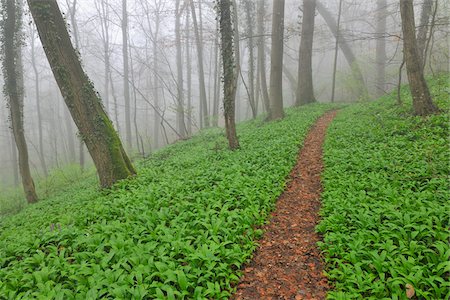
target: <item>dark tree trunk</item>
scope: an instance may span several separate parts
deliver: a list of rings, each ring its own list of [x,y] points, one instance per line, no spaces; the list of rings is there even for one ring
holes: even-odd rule
[[[377,37],[376,46],[376,86],[375,95],[380,96],[384,94],[385,90],[385,77],[386,55],[386,40],[385,38],[387,22],[387,0],[377,0],[377,18],[376,33]]]
[[[423,69],[421,65],[421,61],[416,39],[414,15],[413,2],[412,0],[400,0],[400,10],[402,22],[403,42],[403,48],[409,84],[413,100],[414,114],[423,116],[435,113],[438,111],[437,107],[433,104],[430,93],[423,74]]]
[[[259,38],[258,39],[258,48],[257,52],[258,60],[258,66],[260,78],[261,92],[266,112],[270,112],[270,103],[267,85],[266,72],[266,64],[265,47],[264,28],[265,6],[265,0],[258,0],[257,3],[257,29]]]
[[[345,39],[341,36],[339,39],[339,46],[346,59],[352,70],[352,73],[356,81],[359,83],[358,88],[358,93],[361,98],[367,98],[368,93],[366,85],[361,71],[358,63],[353,52],[348,44]],[[338,34],[337,27],[337,23],[334,18],[324,5],[320,1],[316,1],[316,8],[318,12],[324,19],[333,35],[337,38]]]
[[[21,61],[21,40],[19,39],[22,23],[22,15],[20,3],[18,3],[14,0],[8,0],[2,5],[6,6],[6,18],[5,16],[2,38],[2,49],[4,53],[3,67],[5,79],[5,95],[8,101],[13,134],[18,153],[19,169],[26,198],[29,203],[37,202],[38,200],[30,170],[27,145],[24,133],[23,114],[23,67]]]
[[[235,107],[236,81],[234,77],[236,76],[234,68],[233,31],[231,15],[231,0],[220,0],[219,4],[220,16],[220,24],[222,56],[224,76],[224,112],[226,133],[230,149],[234,150],[239,148],[239,143],[236,132],[235,119]]]
[[[312,53],[314,29],[315,7],[315,0],[303,0],[303,14],[301,38],[300,48],[299,53],[298,82],[296,96],[296,105],[302,105],[314,102],[316,101],[314,94],[312,72]]]
[[[283,52],[284,47],[284,14],[285,0],[274,0],[273,3],[272,30],[271,64],[270,83],[270,107],[269,120],[274,120],[284,118],[283,104],[282,83]]]
[[[109,187],[118,180],[126,178],[136,173],[123,147],[121,141],[110,120],[104,110],[101,101],[92,83],[82,68],[77,54],[71,43],[64,19],[61,14],[56,0],[27,0],[47,57],[56,80],[69,110],[91,155],[98,172],[102,187]]]

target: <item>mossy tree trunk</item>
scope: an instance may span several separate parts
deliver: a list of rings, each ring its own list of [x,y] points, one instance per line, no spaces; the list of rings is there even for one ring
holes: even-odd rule
[[[298,79],[296,98],[296,106],[302,105],[314,102],[316,101],[314,94],[312,74],[312,53],[314,29],[315,7],[315,0],[303,0],[303,14],[302,25],[301,40],[299,52]]]
[[[37,202],[38,198],[35,190],[35,186],[30,171],[27,145],[24,133],[23,114],[23,68],[21,58],[21,46],[22,42],[20,38],[21,34],[22,19],[21,4],[13,0],[6,0],[2,6],[6,13],[2,30],[3,69],[5,78],[5,95],[8,101],[10,111],[11,125],[15,143],[17,147],[18,153],[19,170],[26,198],[28,203],[32,203]]]
[[[438,111],[437,107],[433,104],[431,96],[423,74],[422,62],[416,39],[413,2],[412,0],[400,0],[400,10],[402,22],[403,42],[404,56],[406,64],[407,74],[413,101],[414,114],[423,116],[432,114]]]
[[[233,34],[234,30],[232,25],[231,16],[231,0],[219,0],[220,24],[221,42],[223,69],[224,75],[223,79],[224,93],[224,112],[226,133],[230,149],[234,150],[239,148],[239,143],[236,132],[235,119],[235,106],[236,84],[235,76],[237,76],[234,67],[235,61],[234,57]]]
[[[70,40],[65,21],[55,0],[27,0],[42,43],[53,73],[69,110],[87,147],[96,167],[102,187],[109,187],[118,180],[126,178],[136,173],[123,147],[122,143],[103,107],[101,100],[92,83],[82,68],[79,58]]]

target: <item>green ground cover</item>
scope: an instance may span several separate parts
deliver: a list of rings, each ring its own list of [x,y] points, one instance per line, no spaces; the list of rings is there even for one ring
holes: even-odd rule
[[[0,298],[13,299],[95,299],[99,298],[124,299],[155,299],[228,298],[232,289],[232,283],[237,281],[240,267],[251,255],[256,245],[254,241],[261,233],[257,226],[263,224],[277,197],[284,189],[286,177],[295,163],[297,153],[310,126],[331,106],[318,104],[289,110],[284,120],[265,124],[261,119],[241,124],[238,128],[242,150],[228,152],[226,138],[221,130],[206,130],[190,140],[172,145],[138,164],[139,174],[136,178],[119,183],[109,191],[98,191],[95,177],[83,179],[35,205],[27,206],[18,214],[0,219]]]
[[[329,280],[334,281],[334,291],[328,294],[330,299],[407,299],[406,290],[414,291],[417,299],[450,299],[449,281],[450,265],[449,233],[450,189],[448,177],[449,171],[449,110],[450,76],[439,76],[428,81],[434,98],[444,113],[424,118],[411,116],[411,98],[407,87],[402,88],[403,107],[395,106],[396,94],[388,95],[375,102],[349,106],[342,110],[329,128],[324,148],[325,171],[323,175],[324,186],[322,214],[323,220],[317,229],[324,234],[324,242],[321,246],[325,253]]]

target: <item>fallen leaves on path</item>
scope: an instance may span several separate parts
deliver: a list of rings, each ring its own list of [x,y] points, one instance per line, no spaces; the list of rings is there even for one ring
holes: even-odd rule
[[[270,223],[263,228],[265,233],[255,254],[253,260],[243,269],[243,276],[232,299],[241,300],[274,299],[298,300],[313,299],[324,299],[328,288],[327,280],[323,274],[322,258],[316,245],[320,237],[314,230],[319,220],[318,213],[320,206],[320,199],[321,189],[320,175],[323,169],[322,152],[322,147],[327,127],[335,116],[337,112],[333,111],[327,113],[318,120],[308,134],[298,158],[297,163],[290,175],[291,179],[286,189],[277,201],[276,209],[272,214]]]

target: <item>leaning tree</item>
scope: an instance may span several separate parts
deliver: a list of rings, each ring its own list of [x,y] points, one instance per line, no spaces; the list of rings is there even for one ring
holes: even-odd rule
[[[66,23],[61,13],[56,0],[27,0],[33,18],[35,23],[45,52],[55,78],[74,121],[75,122],[93,160],[97,170],[102,187],[109,187],[118,180],[126,178],[136,173],[124,149],[121,141],[103,107],[102,102],[92,83],[82,67],[77,53],[72,44],[66,27]]]

